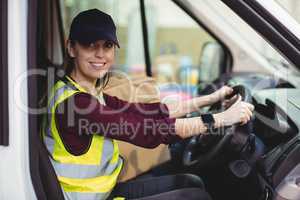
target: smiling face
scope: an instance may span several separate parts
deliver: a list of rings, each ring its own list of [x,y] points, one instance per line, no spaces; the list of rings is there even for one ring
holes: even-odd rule
[[[92,43],[86,45],[75,42],[72,46],[71,42],[68,42],[68,52],[71,57],[74,58],[74,63],[75,65],[73,70],[70,75],[75,78],[81,82],[86,82],[95,83],[97,79],[101,79],[108,71],[114,63],[115,47],[114,43],[110,41],[104,40],[99,40]]]

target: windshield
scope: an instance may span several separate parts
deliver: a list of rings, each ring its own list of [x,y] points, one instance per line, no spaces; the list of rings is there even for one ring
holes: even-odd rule
[[[211,15],[211,19],[213,16],[215,19],[219,18],[219,22],[223,24],[223,28],[224,32],[227,28],[235,32],[234,34],[239,36],[239,40],[247,43],[264,57],[270,62],[272,67],[279,70],[286,70],[290,74],[296,75],[300,75],[300,71],[294,66],[288,63],[288,61],[279,53],[266,41],[246,23],[229,8],[224,4],[220,1],[200,0],[190,0],[189,2],[191,6],[200,12],[203,8],[205,6],[208,10],[212,10],[213,15]],[[299,5],[297,11],[292,11],[295,13],[299,13],[298,10],[300,11],[300,1],[290,0],[281,1],[283,0],[278,0],[282,5],[286,5],[287,2],[292,2],[295,4]],[[298,18],[300,21],[300,14],[298,14]],[[282,10],[284,13],[285,11],[283,8]]]
[[[299,24],[300,22],[300,1],[296,0],[275,0],[276,4],[277,2],[284,10],[288,12],[290,16],[294,18]]]
[[[300,20],[299,15],[300,7],[299,1],[293,0],[271,0],[267,1],[261,0],[257,0],[259,4],[260,4],[274,16],[284,26],[290,31],[298,38],[300,38],[300,26],[299,22]]]

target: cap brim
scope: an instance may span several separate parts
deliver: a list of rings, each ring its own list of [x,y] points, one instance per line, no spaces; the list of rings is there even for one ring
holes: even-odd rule
[[[85,31],[81,30],[81,31],[74,35],[76,37],[72,38],[80,43],[87,44],[94,42],[98,40],[107,40],[112,41],[119,49],[120,47],[119,43],[116,36],[116,35],[110,33],[106,33],[102,30],[93,30]]]

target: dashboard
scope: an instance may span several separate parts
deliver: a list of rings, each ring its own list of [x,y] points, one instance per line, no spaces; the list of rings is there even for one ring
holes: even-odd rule
[[[253,124],[253,132],[263,143],[265,147],[265,151],[258,164],[261,174],[267,182],[276,187],[276,192],[281,193],[286,191],[285,184],[286,182],[294,171],[299,168],[296,175],[300,177],[300,133],[300,89],[285,81],[280,79],[276,79],[270,75],[254,74],[244,73],[246,74],[234,74],[227,78],[226,82],[220,83],[233,86],[238,85],[242,85],[250,91],[255,108]]]
[[[251,95],[251,103],[255,106],[254,117],[249,126],[241,127],[235,130],[235,134],[236,138],[233,138],[231,145],[227,145],[236,152],[244,146],[246,140],[250,134],[256,136],[262,143],[263,151],[259,154],[240,155],[242,158],[250,161],[255,160],[257,170],[265,183],[272,185],[275,188],[280,188],[282,184],[289,177],[296,165],[298,167],[297,176],[300,177],[300,107],[300,89],[296,87],[288,82],[281,79],[277,79],[270,75],[265,74],[245,73],[233,74],[225,74],[209,85],[198,91],[199,96],[209,94],[224,85],[236,86],[240,85],[244,86]],[[213,141],[206,146],[212,146],[217,143]],[[229,155],[234,155],[230,153]]]
[[[254,91],[253,97],[255,108],[255,120],[254,122],[255,134],[263,140],[266,145],[270,148],[279,144],[280,143],[284,143],[299,134],[300,124],[300,89],[288,88],[290,89],[279,88],[274,89],[267,89],[255,92]]]
[[[215,90],[223,85],[228,85],[232,86],[241,85],[245,87],[250,93],[252,97],[252,103],[255,107],[255,113],[253,123],[253,133],[263,141],[266,146],[268,151],[279,145],[288,141],[295,136],[299,134],[300,124],[300,89],[296,89],[293,85],[286,81],[274,78],[274,76],[266,74],[248,73],[244,72],[242,73],[224,74],[218,79],[199,92],[200,95],[210,94]]]
[[[255,107],[255,116],[253,124],[254,132],[266,145],[269,150],[281,143],[284,143],[299,134],[300,124],[300,89],[296,89],[293,85],[281,79],[275,79],[272,75],[261,74],[245,73],[243,74],[235,74],[230,77],[227,82],[228,85],[242,85],[250,91],[252,98],[252,102]]]

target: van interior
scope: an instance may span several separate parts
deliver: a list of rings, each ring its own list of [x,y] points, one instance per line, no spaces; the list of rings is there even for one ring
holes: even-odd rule
[[[240,20],[262,40],[266,43],[265,48],[270,48],[275,55],[286,62],[270,59],[263,60],[277,71],[291,69],[295,75],[286,79],[275,76],[268,69],[259,66],[260,60],[249,62],[246,58],[260,53],[236,53],[236,45],[230,43],[218,34],[218,30],[222,30],[222,23],[218,29],[207,25],[197,12],[197,1],[179,0],[133,0],[129,1],[107,0],[42,0],[28,0],[28,58],[28,70],[39,69],[43,74],[28,77],[28,101],[30,108],[43,108],[43,100],[52,83],[63,76],[63,62],[68,32],[72,18],[80,11],[91,8],[97,8],[111,14],[116,24],[121,47],[117,52],[117,61],[113,69],[112,77],[105,91],[109,94],[131,102],[162,102],[183,100],[213,92],[224,85],[229,85],[248,102],[255,105],[255,116],[247,125],[230,127],[225,130],[225,135],[215,135],[211,134],[189,138],[169,146],[161,145],[155,149],[146,149],[119,141],[120,151],[126,162],[119,181],[171,174],[192,173],[202,178],[208,192],[214,200],[228,199],[237,200],[243,199],[249,200],[289,199],[289,181],[293,180],[298,188],[292,194],[300,194],[300,141],[299,137],[300,117],[300,91],[296,82],[300,80],[299,72],[300,56],[300,41],[258,2],[245,0],[237,1],[220,0],[215,4],[221,4]],[[54,171],[48,157],[48,153],[40,139],[41,114],[29,114],[29,143],[31,179],[37,199],[64,199]],[[222,104],[219,102],[210,107],[191,114],[185,117],[197,116],[206,112],[218,112],[223,110]],[[8,145],[8,136],[4,135],[2,139],[4,145]],[[243,45],[242,40],[234,44]],[[224,32],[227,27],[223,24]],[[8,87],[4,84],[0,87]]]

